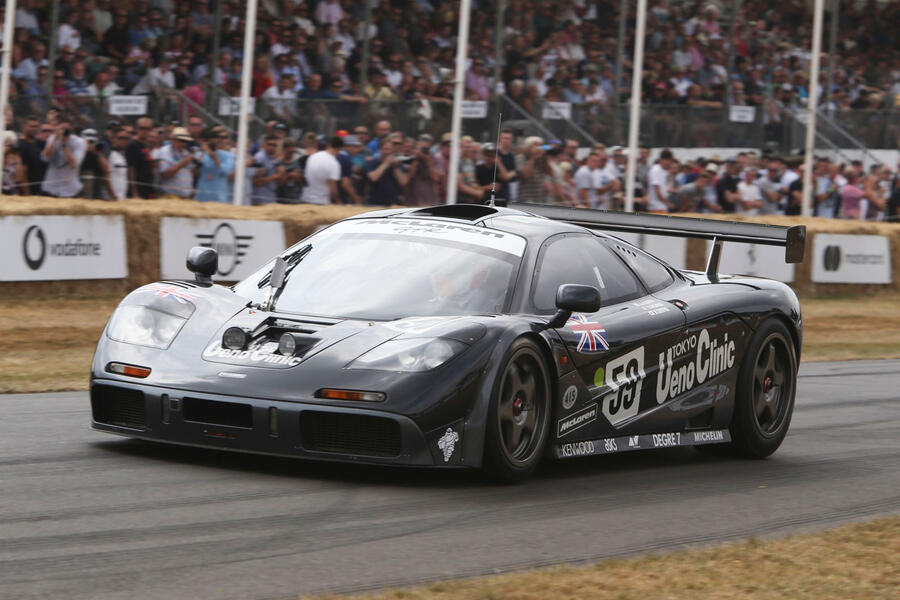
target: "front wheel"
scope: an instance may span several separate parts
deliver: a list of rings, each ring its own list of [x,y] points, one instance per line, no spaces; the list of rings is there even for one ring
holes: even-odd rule
[[[514,482],[523,480],[532,474],[537,467],[543,455],[549,431],[550,407],[550,376],[543,354],[535,342],[526,338],[521,338],[512,343],[493,389],[487,422],[488,430],[485,439],[485,469],[493,479],[504,482]]]
[[[742,456],[753,458],[764,458],[774,453],[781,444],[790,425],[796,392],[797,374],[797,359],[790,333],[782,322],[774,319],[765,322],[755,334],[742,363],[738,381],[738,388],[734,416],[732,420],[731,433],[735,450]]]

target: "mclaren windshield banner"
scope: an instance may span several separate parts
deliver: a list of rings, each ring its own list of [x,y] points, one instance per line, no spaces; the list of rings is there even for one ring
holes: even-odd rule
[[[0,251],[4,257],[0,265],[0,281],[82,280],[87,279],[118,279],[128,277],[124,220],[122,216],[89,216],[33,215],[29,216],[9,216],[0,218]]]
[[[185,266],[185,257],[192,246],[212,247],[218,254],[218,271],[212,278],[217,281],[238,281],[248,276],[273,256],[281,253],[286,248],[283,223],[271,221],[196,219],[163,217],[160,226],[160,266],[162,279],[177,279],[191,277]]]

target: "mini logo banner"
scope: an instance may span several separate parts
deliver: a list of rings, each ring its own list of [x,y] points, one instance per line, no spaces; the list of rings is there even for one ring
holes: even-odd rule
[[[592,353],[610,349],[606,331],[603,326],[596,322],[590,320],[582,314],[575,314],[568,321],[566,326],[579,335],[577,349],[579,353]]]

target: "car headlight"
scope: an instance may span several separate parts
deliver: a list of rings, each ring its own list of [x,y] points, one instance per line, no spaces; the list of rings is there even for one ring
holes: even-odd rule
[[[121,305],[117,309],[111,319],[106,334],[112,339],[120,342],[163,349],[167,348],[174,339],[187,319],[159,311],[145,306],[135,305]]]
[[[362,355],[349,364],[349,368],[362,369],[369,369],[404,372],[418,372],[430,370],[440,366],[465,349],[467,345],[459,341],[441,338],[415,339],[404,339],[387,341]]]

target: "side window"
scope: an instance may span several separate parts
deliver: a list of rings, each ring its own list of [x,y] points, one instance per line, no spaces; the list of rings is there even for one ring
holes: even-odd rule
[[[613,241],[611,244],[615,249],[617,253],[631,268],[640,278],[648,290],[652,293],[665,288],[673,283],[674,278],[670,270],[657,260],[641,250],[628,245]]]
[[[565,284],[576,284],[589,285],[599,289],[603,306],[612,305],[639,297],[644,291],[634,275],[595,237],[584,235],[561,236],[554,239],[545,247],[539,260],[538,272],[533,290],[533,300],[536,307],[541,313],[555,310],[555,298],[559,286]]]

